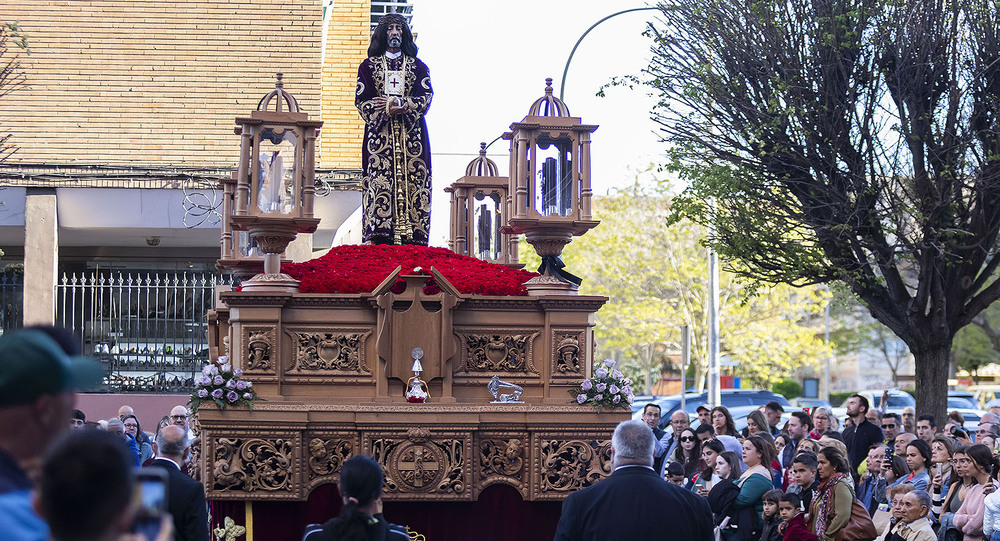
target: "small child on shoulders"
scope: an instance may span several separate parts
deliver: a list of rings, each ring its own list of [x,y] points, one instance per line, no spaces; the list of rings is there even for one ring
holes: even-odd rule
[[[801,510],[801,497],[797,494],[785,494],[780,498],[778,510],[782,522],[780,529],[783,533],[782,541],[818,541],[817,535],[809,530],[805,522],[805,517]]]
[[[782,533],[778,530],[781,520],[778,514],[778,508],[779,502],[784,493],[780,490],[776,489],[772,489],[764,493],[762,497],[763,503],[763,509],[762,513],[763,525],[761,532],[760,541],[782,541]]]

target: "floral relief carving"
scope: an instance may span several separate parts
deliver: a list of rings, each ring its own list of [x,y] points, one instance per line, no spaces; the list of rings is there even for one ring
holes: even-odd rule
[[[292,490],[292,478],[291,467],[294,447],[291,439],[231,438],[217,438],[212,469],[213,475],[213,489],[220,492],[233,491],[253,492],[258,490],[271,492]]]
[[[537,333],[523,334],[515,334],[489,333],[487,334],[462,334],[462,364],[460,372],[479,372],[538,373],[532,361],[532,342]]]
[[[576,378],[581,376],[583,363],[581,345],[584,339],[583,332],[571,331],[573,332],[554,332],[552,341],[553,347],[553,366],[552,375],[557,376],[570,376]]]
[[[571,492],[591,485],[595,482],[611,474],[612,469],[610,441],[556,440],[542,440],[540,450],[541,475],[539,485],[540,493],[557,492],[562,493]]]
[[[309,441],[309,476],[310,480],[316,477],[339,473],[342,463],[353,455],[354,445],[353,440],[341,438],[324,439],[316,437]]]
[[[273,372],[275,368],[275,363],[272,358],[275,353],[275,330],[273,327],[268,329],[258,328],[248,328],[244,329],[244,344],[246,344],[246,348],[245,352],[247,361],[245,371],[262,371]]]
[[[371,373],[365,361],[363,348],[368,332],[339,333],[335,332],[299,332],[291,332],[296,348],[292,370],[297,372],[314,371],[325,371],[358,372]]]

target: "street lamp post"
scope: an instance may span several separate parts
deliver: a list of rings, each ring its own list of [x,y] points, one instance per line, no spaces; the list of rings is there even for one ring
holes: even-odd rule
[[[599,20],[589,27],[580,37],[574,45],[567,59],[562,76],[560,87],[560,91],[559,98],[561,102],[564,98],[564,94],[566,79],[569,67],[573,57],[578,47],[585,37],[596,27],[608,19],[624,14],[637,11],[656,10],[660,9],[656,7],[643,7],[641,8],[632,8],[613,13]]]

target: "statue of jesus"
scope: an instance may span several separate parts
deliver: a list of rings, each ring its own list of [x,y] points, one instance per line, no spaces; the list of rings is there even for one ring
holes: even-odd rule
[[[358,69],[356,106],[366,125],[362,155],[363,163],[362,196],[363,224],[363,242],[371,244],[428,244],[431,203],[431,158],[425,116],[433,95],[427,66],[416,57],[417,49],[404,17],[397,14],[389,14],[382,17],[372,35],[367,57]]]

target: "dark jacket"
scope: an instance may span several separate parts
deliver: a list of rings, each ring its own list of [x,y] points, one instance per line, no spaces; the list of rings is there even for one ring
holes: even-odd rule
[[[713,527],[710,508],[705,499],[670,483],[659,477],[651,468],[642,466],[618,467],[611,476],[572,494],[564,501],[555,536],[555,541],[605,541],[613,539],[634,540],[664,539],[668,532],[670,541],[712,541]],[[670,513],[670,521],[667,527],[663,521],[665,511]]]
[[[746,541],[754,541],[755,510],[753,506],[734,509],[734,505],[740,494],[740,488],[730,480],[724,479],[714,485],[708,496],[709,504],[714,515],[716,525],[721,524],[725,517],[730,517],[730,521],[726,531],[730,532],[725,538],[734,538]]]
[[[373,517],[377,522],[369,541],[409,541],[409,536],[405,528],[401,526],[387,522],[382,514],[376,514]],[[339,518],[334,518],[321,525],[313,524],[307,525],[303,539],[303,541],[335,541],[332,530],[339,520]]]
[[[856,476],[859,465],[866,459],[870,446],[875,443],[881,443],[884,439],[881,429],[866,419],[859,425],[853,425],[848,427],[844,430],[843,437],[848,453],[848,459],[850,463],[852,471],[852,475]]]
[[[203,485],[181,472],[177,465],[171,461],[158,458],[154,460],[149,467],[161,468],[167,472],[168,478],[168,491],[167,508],[173,518],[175,529],[175,541],[210,541],[207,504]]]
[[[759,536],[760,541],[782,541],[782,534],[779,529],[781,522],[777,515],[763,520],[763,524],[760,537]]]

